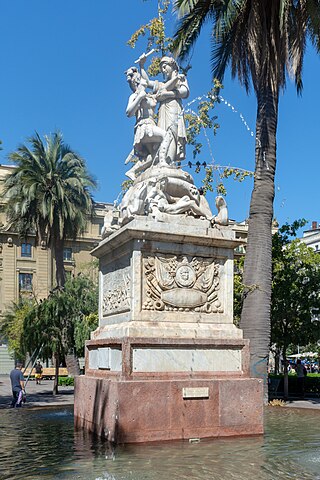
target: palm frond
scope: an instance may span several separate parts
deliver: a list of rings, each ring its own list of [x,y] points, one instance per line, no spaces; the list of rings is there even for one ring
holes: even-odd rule
[[[190,2],[188,8],[186,2],[175,2],[175,6],[180,17],[180,12],[182,17],[178,24],[177,30],[174,36],[173,47],[173,52],[182,60],[187,56],[191,48],[199,36],[205,22],[209,20],[213,10],[220,7],[222,2],[215,0],[199,0]],[[184,15],[183,12],[187,12]]]
[[[308,35],[312,43],[316,49],[319,54],[320,52],[320,0],[309,0],[306,2],[306,6],[308,14]]]
[[[274,92],[278,92],[281,88],[285,88],[287,73],[294,78],[298,92],[302,90],[302,73],[307,35],[320,52],[320,0],[303,0],[299,1],[287,0],[226,0],[222,1],[206,0],[176,0],[174,6],[179,18],[177,29],[175,35],[175,51],[181,59],[184,59],[196,41],[206,21],[212,21],[211,45],[211,63],[213,76],[222,80],[227,68],[231,65],[231,73],[233,77],[237,76],[248,92],[251,82],[257,94],[267,83]]]
[[[65,143],[60,132],[45,136],[43,141],[37,132],[28,139],[29,145],[20,145],[9,157],[17,166],[4,182],[4,194],[7,200],[7,212],[10,222],[17,222],[23,230],[32,228],[36,230],[38,239],[42,238],[45,233],[53,247],[71,235],[73,239],[82,232],[88,215],[91,211],[93,201],[90,191],[96,186],[96,182],[87,170],[84,160]]]

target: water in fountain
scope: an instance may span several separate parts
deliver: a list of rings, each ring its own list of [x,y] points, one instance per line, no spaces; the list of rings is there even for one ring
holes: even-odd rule
[[[1,455],[0,478],[8,480],[62,479],[67,480],[150,480],[209,480],[245,480],[249,479],[266,480],[320,480],[320,410],[302,410],[268,407],[266,415],[266,433],[264,437],[230,438],[208,440],[197,443],[181,442],[171,442],[159,444],[118,446],[115,450],[110,444],[83,431],[74,432],[72,410],[64,408],[58,409],[41,409],[1,410],[0,447]]]

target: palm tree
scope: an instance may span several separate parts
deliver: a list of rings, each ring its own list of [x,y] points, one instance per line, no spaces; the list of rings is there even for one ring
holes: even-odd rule
[[[212,22],[212,75],[222,81],[229,64],[233,78],[237,77],[248,93],[252,84],[257,100],[257,106],[254,185],[250,206],[248,241],[244,269],[244,283],[246,287],[240,325],[243,329],[245,337],[250,339],[251,351],[251,375],[266,379],[270,334],[270,312],[272,272],[271,265],[272,239],[271,231],[273,215],[274,183],[276,164],[276,138],[278,114],[279,94],[286,84],[287,74],[294,78],[298,92],[302,90],[302,69],[307,40],[309,38],[319,52],[320,4],[319,0],[175,0],[174,4],[180,18],[175,37],[175,50],[181,60],[185,58],[194,44],[206,21]]]
[[[22,236],[34,231],[38,242],[47,241],[55,259],[56,269],[56,283],[58,288],[64,286],[65,280],[65,272],[63,260],[63,250],[66,239],[74,239],[85,230],[87,217],[92,213],[93,203],[90,190],[97,185],[88,172],[84,160],[67,145],[63,141],[61,133],[57,132],[44,138],[44,143],[38,133],[28,139],[30,148],[26,145],[20,145],[17,150],[10,154],[9,158],[16,166],[13,172],[6,177],[4,184],[4,194],[7,201],[6,209],[8,221]]]

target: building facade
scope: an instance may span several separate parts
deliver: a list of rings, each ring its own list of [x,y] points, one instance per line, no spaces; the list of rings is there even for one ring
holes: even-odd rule
[[[312,221],[311,225],[311,229],[305,230],[301,239],[300,237],[300,240],[308,246],[314,249],[315,251],[320,253],[320,226],[316,221]]]

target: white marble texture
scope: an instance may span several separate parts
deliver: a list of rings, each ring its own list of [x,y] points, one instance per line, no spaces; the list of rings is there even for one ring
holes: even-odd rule
[[[108,346],[108,340],[116,340],[121,344],[123,339],[132,339],[132,373],[143,373],[160,374],[182,372],[232,373],[241,375],[246,366],[242,365],[243,353],[243,332],[233,324],[233,264],[234,248],[239,244],[234,238],[234,232],[228,227],[210,227],[208,221],[189,217],[177,218],[176,224],[154,221],[148,217],[138,217],[101,242],[94,253],[100,260],[99,328],[90,336],[93,341],[99,340],[96,345],[89,346],[89,369],[119,372],[122,368],[122,351]],[[153,290],[153,299],[149,296]],[[157,340],[164,339],[163,344]]]
[[[99,367],[99,353],[98,349],[94,349],[89,351],[89,369],[98,369]]]
[[[88,355],[89,353],[89,368],[95,370],[101,369],[105,370],[116,371],[122,371],[122,350],[110,347],[97,347],[99,348],[90,349]]]
[[[241,349],[223,349],[197,348],[193,349],[179,348],[165,348],[137,348],[133,349],[133,372],[241,372]]]
[[[143,54],[138,58],[139,69],[134,65],[125,72],[127,81],[132,92],[129,98],[126,111],[127,116],[136,118],[133,147],[124,163],[134,163],[125,174],[134,182],[124,196],[119,207],[120,215],[118,224],[114,221],[114,217],[105,219],[103,233],[105,237],[112,234],[115,228],[119,228],[139,215],[151,217],[160,222],[166,221],[171,222],[169,218],[184,215],[208,219],[210,227],[216,224],[223,225],[228,225],[228,212],[225,200],[220,196],[216,198],[217,215],[213,216],[209,205],[205,197],[194,184],[194,180],[190,174],[182,170],[178,165],[185,158],[187,137],[182,100],[189,96],[189,88],[186,76],[179,73],[179,67],[173,57],[163,56],[160,62],[160,69],[163,75],[163,81],[150,79],[144,66],[148,54]],[[157,124],[154,118],[157,110]]]
[[[125,322],[109,325],[105,325],[98,328],[90,337],[94,340],[98,339],[123,338],[127,337],[140,338],[154,338],[152,339],[163,338],[202,339],[216,339],[220,340],[227,339],[235,339],[239,340],[243,338],[243,332],[233,324],[194,323],[172,322],[161,322],[123,321]]]
[[[100,259],[100,327],[107,327],[117,323],[131,322],[197,323],[226,324],[233,324],[233,247],[238,244],[233,237],[233,232],[227,227],[216,230],[216,235],[212,236],[214,229],[203,228],[204,220],[197,220],[195,225],[180,225],[162,224],[161,229],[155,221],[135,220],[101,243],[94,252]],[[207,272],[215,264],[219,266],[219,274],[213,278],[218,279],[218,286],[213,293],[214,298],[208,302],[206,296],[207,289],[200,287],[200,276],[196,274],[197,282],[184,286],[178,276],[180,266],[186,263],[189,273],[194,274],[195,261],[199,265],[208,265]],[[148,276],[148,261],[159,263],[167,262],[175,262],[175,270],[169,274],[176,276],[171,292],[164,286],[159,288],[159,275]],[[150,298],[150,292],[153,287],[158,291],[158,297]]]

